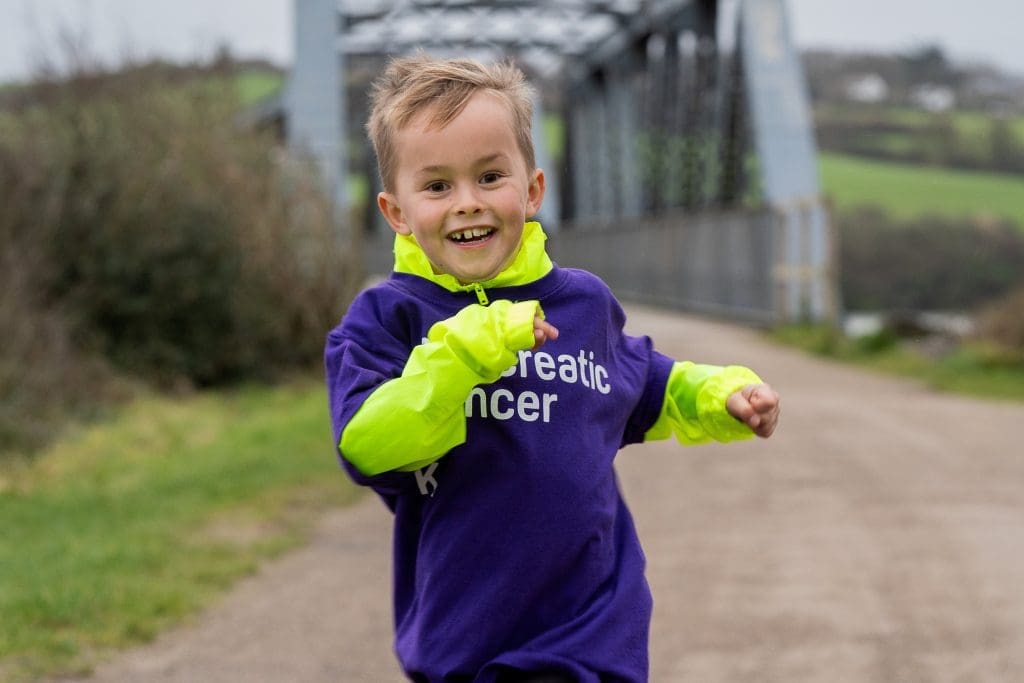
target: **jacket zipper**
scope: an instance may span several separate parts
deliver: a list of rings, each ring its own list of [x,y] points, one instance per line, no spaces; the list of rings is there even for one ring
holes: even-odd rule
[[[483,287],[478,283],[472,283],[473,289],[477,297],[479,304],[483,306],[489,306],[489,300]]]

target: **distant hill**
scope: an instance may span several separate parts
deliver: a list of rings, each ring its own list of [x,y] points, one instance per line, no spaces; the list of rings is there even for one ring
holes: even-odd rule
[[[53,91],[74,80],[76,87],[98,87],[109,81],[138,77],[151,77],[166,85],[190,83],[209,78],[227,78],[236,81],[240,103],[244,105],[251,104],[280,90],[285,80],[285,71],[267,60],[257,59],[238,60],[226,54],[208,63],[178,63],[157,59],[125,65],[115,70],[105,70],[82,67],[72,74],[45,74],[30,82],[0,84],[0,111],[18,110],[47,99],[47,92]]]

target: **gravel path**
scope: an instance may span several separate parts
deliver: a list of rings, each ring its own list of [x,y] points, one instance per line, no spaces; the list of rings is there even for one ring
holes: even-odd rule
[[[639,307],[629,307],[631,329],[651,334],[660,349],[679,358],[752,365],[782,393],[784,409],[780,429],[769,441],[687,449],[666,443],[630,447],[618,459],[619,474],[646,549],[655,607],[651,647],[652,681],[710,683],[721,681],[859,681],[1024,681],[1024,452],[1019,435],[1024,425],[1024,407],[933,394],[913,383],[872,375],[813,359],[766,343],[748,330]],[[217,682],[238,681],[382,682],[403,680],[391,653],[389,590],[389,513],[369,495],[355,506],[326,516],[310,545],[270,564],[215,605],[197,622],[100,667],[91,681]]]

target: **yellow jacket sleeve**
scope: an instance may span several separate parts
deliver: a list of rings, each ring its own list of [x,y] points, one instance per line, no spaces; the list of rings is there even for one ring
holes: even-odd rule
[[[506,300],[497,300],[486,306],[471,304],[452,317],[434,324],[428,332],[427,341],[414,348],[400,376],[383,383],[373,391],[343,430],[339,445],[340,453],[363,474],[370,476],[393,470],[410,471],[428,465],[466,440],[464,402],[474,386],[493,382],[518,361],[517,351],[531,348],[534,343],[534,317],[542,314],[538,301],[513,302]]]
[[[727,442],[753,437],[753,432],[744,424],[730,415],[726,409],[726,401],[731,394],[749,384],[758,384],[763,381],[752,371],[742,366],[717,366],[696,364],[688,361],[675,363],[668,379],[662,411],[655,423],[645,434],[644,441],[666,439],[674,434],[677,440],[684,445],[698,444],[712,440]]]

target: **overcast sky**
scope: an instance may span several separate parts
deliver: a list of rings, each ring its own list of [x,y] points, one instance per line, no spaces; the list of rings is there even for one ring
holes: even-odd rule
[[[75,34],[86,37],[90,52],[113,64],[126,54],[141,58],[158,55],[175,59],[209,57],[220,43],[227,43],[237,56],[262,56],[286,66],[292,55],[291,0],[0,0],[0,81],[26,79],[43,56],[61,54],[55,37],[59,27],[71,28]],[[954,58],[989,62],[1024,75],[1024,40],[1020,37],[1024,21],[1024,0],[789,0],[791,24],[800,47],[865,48],[875,50],[906,50],[925,44],[939,44]]]

